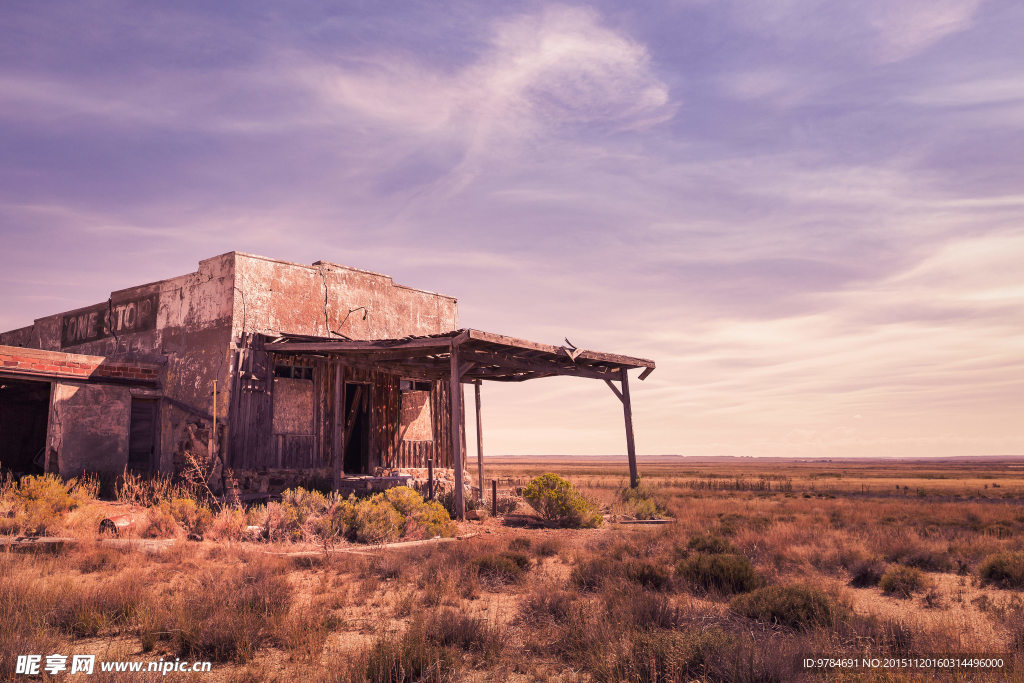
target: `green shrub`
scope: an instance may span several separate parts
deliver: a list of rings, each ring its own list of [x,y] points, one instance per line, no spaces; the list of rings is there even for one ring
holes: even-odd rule
[[[819,590],[799,585],[789,586],[767,586],[734,598],[730,604],[731,610],[737,614],[771,625],[777,625],[800,630],[815,627],[824,627],[833,628],[847,618],[850,613],[849,608],[840,604],[831,596]]]
[[[910,597],[914,592],[923,588],[925,583],[924,575],[919,569],[898,564],[894,564],[887,569],[879,581],[879,585],[885,594],[906,598]]]
[[[360,501],[354,506],[350,527],[346,530],[350,537],[357,542],[374,544],[394,541],[401,536],[405,521],[401,513],[393,507],[383,495],[379,494],[366,500]]]
[[[754,589],[761,585],[761,580],[748,559],[744,556],[736,554],[718,554],[696,553],[676,564],[676,574],[694,588],[725,594],[746,592]]]
[[[210,509],[189,498],[174,497],[168,502],[159,503],[161,507],[165,507],[178,524],[189,533],[203,536],[213,521],[213,514]]]
[[[421,495],[409,487],[397,487],[363,500],[357,500],[352,496],[342,504],[334,514],[347,537],[358,542],[377,543],[392,541],[401,538],[432,538],[438,536],[449,537],[454,535],[457,528],[444,507],[436,501],[424,501]]]
[[[64,514],[76,508],[94,498],[97,488],[95,479],[86,478],[81,481],[73,478],[66,481],[53,473],[38,475],[26,475],[15,484],[11,484],[5,493],[10,500],[15,521],[14,527],[19,527],[27,534],[41,535],[54,531],[62,524]]]
[[[166,538],[179,536],[182,532],[182,528],[171,512],[167,504],[151,506],[146,511],[146,527],[142,534],[143,536],[151,538]]]
[[[698,534],[691,537],[688,542],[687,548],[692,551],[710,554],[736,554],[737,550],[730,541],[716,534]]]
[[[523,496],[542,518],[559,526],[579,528],[592,528],[598,526],[604,521],[595,504],[583,496],[573,484],[553,473],[547,473],[534,478],[524,490]]]
[[[303,533],[296,508],[291,505],[284,505],[275,501],[249,509],[248,517],[250,524],[261,527],[263,536],[267,541],[296,541],[302,539]]]
[[[528,556],[517,552],[507,551],[500,553],[490,553],[479,556],[472,561],[472,565],[476,567],[481,578],[499,585],[517,582],[521,579],[532,563]]]
[[[619,489],[617,496],[620,501],[625,503],[635,519],[645,520],[664,518],[668,515],[668,510],[661,500],[647,485],[641,483],[636,487],[626,487]]]
[[[281,504],[292,508],[291,512],[301,526],[312,518],[322,516],[329,507],[330,502],[326,496],[318,491],[305,489],[300,487],[283,491],[281,495]]]
[[[979,575],[984,582],[992,584],[1002,588],[1017,589],[1024,587],[1024,552],[1000,552],[988,556],[980,565],[978,571]]]

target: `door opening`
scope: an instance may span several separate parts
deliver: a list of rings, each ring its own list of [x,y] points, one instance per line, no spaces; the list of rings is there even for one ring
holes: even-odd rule
[[[156,464],[158,414],[158,401],[154,399],[137,398],[133,397],[131,403],[128,468],[137,472],[151,472],[157,469]]]
[[[347,432],[345,436],[346,441],[344,449],[344,474],[368,474],[369,464],[369,384],[359,383],[345,383],[345,416]]]
[[[49,413],[51,386],[49,382],[0,378],[0,468],[15,475],[42,473],[45,467],[45,452]]]

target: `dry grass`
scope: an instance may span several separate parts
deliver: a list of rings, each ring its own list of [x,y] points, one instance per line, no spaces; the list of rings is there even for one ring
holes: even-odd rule
[[[90,652],[112,659],[198,658],[216,660],[214,680],[573,680],[618,681],[734,680],[785,681],[806,677],[798,659],[813,654],[884,657],[950,653],[992,653],[1024,665],[1024,596],[1019,587],[1024,536],[1024,480],[1012,463],[982,469],[930,464],[917,472],[909,464],[880,468],[857,464],[787,463],[761,467],[756,463],[645,468],[644,508],[668,509],[675,521],[665,526],[607,526],[593,530],[526,529],[503,526],[501,519],[464,524],[478,536],[454,543],[354,555],[328,552],[289,558],[268,554],[296,546],[246,541],[244,515],[230,509],[198,522],[190,508],[173,511],[169,517],[205,524],[206,542],[179,540],[165,553],[148,554],[136,547],[115,548],[92,541],[88,499],[52,521],[56,529],[76,529],[86,542],[59,553],[1,553],[0,569],[0,677],[10,677],[17,653]],[[538,463],[537,471],[557,470],[603,506],[606,517],[625,516],[633,502],[621,494],[624,467]],[[534,465],[523,462],[513,474],[525,477]]]

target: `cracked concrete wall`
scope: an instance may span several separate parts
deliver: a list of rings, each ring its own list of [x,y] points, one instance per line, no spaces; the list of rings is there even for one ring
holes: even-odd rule
[[[309,266],[233,252],[200,261],[195,273],[112,292],[108,302],[40,318],[32,325],[0,334],[0,344],[136,360],[167,358],[163,380],[163,394],[205,413],[213,412],[213,381],[219,381],[217,413],[221,439],[226,428],[229,402],[231,353],[243,331],[266,334],[285,333],[325,336],[334,331],[354,339],[392,338],[448,332],[458,327],[457,301],[452,297],[396,285],[389,276],[323,262]],[[126,463],[128,425],[119,408],[114,422],[104,428],[103,410],[88,411],[75,402],[65,405],[60,408],[78,406],[55,417],[66,421],[59,437],[52,440],[54,462],[76,468],[93,456],[102,468],[121,460],[121,446],[95,437],[94,422],[112,439],[112,430],[124,428],[124,459]],[[192,444],[196,417],[164,401],[160,411],[160,470],[173,471],[176,456]],[[130,327],[131,305],[145,301],[155,301],[155,317],[149,330]],[[114,396],[127,391],[117,388],[93,392],[91,387],[81,393],[80,400],[100,406],[117,404]],[[69,316],[82,320],[69,335]],[[66,419],[86,425],[80,430],[68,426]]]
[[[51,468],[56,457],[56,470],[63,476],[76,476],[86,472],[122,473],[128,461],[131,395],[128,387],[67,382],[59,382],[54,385],[51,407],[50,428],[48,432],[47,462]]]
[[[327,337],[331,331],[355,339],[397,338],[409,335],[423,335],[447,332],[457,328],[457,301],[452,297],[397,285],[389,276],[323,262],[308,266],[243,254],[235,254],[235,284],[238,294],[235,301],[235,338],[244,331],[267,334],[286,333]],[[349,314],[350,309],[360,309]]]

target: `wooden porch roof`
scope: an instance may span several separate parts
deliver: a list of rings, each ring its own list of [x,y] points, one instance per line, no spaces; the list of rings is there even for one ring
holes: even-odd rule
[[[619,380],[627,369],[643,369],[638,379],[644,380],[655,368],[655,361],[622,355],[581,349],[570,346],[555,346],[472,329],[462,329],[442,334],[378,340],[344,340],[287,335],[266,338],[265,350],[278,354],[296,354],[337,357],[354,364],[370,364],[414,377],[442,379],[450,376],[452,350],[457,348],[457,360],[462,381],[486,380],[516,382],[543,377],[565,375],[607,380]]]

